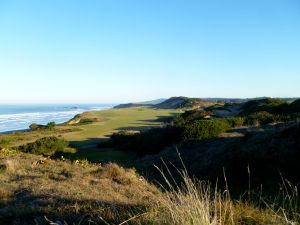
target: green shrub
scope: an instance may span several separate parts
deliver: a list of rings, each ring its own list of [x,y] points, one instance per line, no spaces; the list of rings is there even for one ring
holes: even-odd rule
[[[285,114],[290,112],[290,108],[288,103],[285,101],[281,99],[271,98],[264,98],[262,99],[257,99],[246,102],[242,108],[243,110],[241,114],[246,115],[248,115],[256,112],[265,111],[269,113],[278,114]]]
[[[34,123],[29,126],[29,128],[33,131],[44,129],[52,130],[56,127],[56,123],[54,122],[50,122],[46,125],[42,125]]]
[[[293,111],[294,112],[300,112],[300,99],[299,99],[295,101],[290,104],[291,111],[292,109]]]
[[[79,124],[81,125],[90,124],[98,121],[98,119],[96,118],[82,118],[81,120],[80,118]]]
[[[204,118],[209,117],[213,114],[211,112],[204,110],[189,110],[181,114],[176,116],[173,121],[174,124],[180,126],[184,125],[186,123],[193,122],[191,121],[197,120],[206,119]]]
[[[181,139],[181,129],[182,128],[169,126],[170,127],[158,128],[153,128],[147,131],[142,132],[139,134],[131,141],[126,145],[126,149],[136,152],[139,155],[155,154],[159,152],[166,147],[177,143],[182,140]]]
[[[58,137],[51,136],[53,137],[46,137],[36,140],[35,142],[26,144],[19,147],[19,150],[23,152],[37,154],[41,154],[47,156],[52,156],[57,153],[60,152],[65,152],[65,151],[68,147],[69,143],[66,140],[57,138]]]
[[[228,118],[220,119],[221,120],[227,123],[231,128],[235,128],[243,126],[245,122],[245,118],[243,117],[226,117]]]
[[[53,122],[49,122],[45,127],[47,129],[52,130],[56,127],[56,123],[52,121]]]
[[[210,138],[215,137],[229,129],[230,127],[229,123],[226,120],[222,119],[217,119],[213,120],[197,120],[191,123],[187,124],[183,127],[183,132],[182,136],[184,140],[205,140]]]
[[[245,125],[250,126],[256,126],[260,125],[260,121],[256,118],[252,116],[247,116],[249,117],[245,117]]]
[[[35,131],[41,128],[41,126],[35,123],[33,123],[28,127],[33,131]]]
[[[173,124],[179,126],[183,126],[185,123],[186,122],[182,115],[176,115],[173,120]]]
[[[110,140],[116,145],[127,143],[133,140],[138,134],[139,133],[135,133],[130,131],[119,131],[119,132],[112,134]]]
[[[245,125],[264,125],[276,122],[282,121],[282,122],[290,120],[288,115],[280,115],[272,114],[268,112],[264,111],[259,111],[261,112],[256,112],[249,115],[245,117]]]
[[[141,156],[149,154],[155,154],[159,152],[164,148],[173,144],[178,143],[181,139],[181,128],[169,126],[170,127],[158,128],[153,128],[149,130],[138,133],[134,133],[126,131],[121,131],[117,133],[112,135],[109,141],[105,143],[105,142],[100,144],[99,147],[113,147],[117,150],[132,152],[136,154]]]

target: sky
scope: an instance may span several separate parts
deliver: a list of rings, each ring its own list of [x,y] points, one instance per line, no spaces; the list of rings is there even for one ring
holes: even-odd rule
[[[25,103],[112,103],[140,101],[175,96],[202,97],[238,97],[238,98],[267,96],[274,97],[300,97],[300,0],[294,0],[135,0],[0,0],[0,104]]]

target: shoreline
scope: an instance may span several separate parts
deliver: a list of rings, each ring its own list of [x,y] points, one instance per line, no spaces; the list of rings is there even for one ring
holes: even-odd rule
[[[18,133],[21,132],[19,133],[29,132],[32,130],[28,129],[20,129],[18,130],[13,130],[1,132],[0,131],[0,135],[5,134],[9,134]]]
[[[67,122],[73,119],[74,119],[75,116],[80,115],[84,113],[93,112],[98,111],[109,110],[114,108],[114,106],[111,106],[106,108],[94,110],[91,109],[87,111],[82,111],[84,112],[79,113],[63,122],[57,123],[58,126],[66,124]],[[27,128],[23,128],[25,129],[19,129],[4,131],[0,131],[0,135],[4,135],[9,134],[18,133],[31,132],[31,129]],[[46,123],[50,122],[52,121],[49,121]]]

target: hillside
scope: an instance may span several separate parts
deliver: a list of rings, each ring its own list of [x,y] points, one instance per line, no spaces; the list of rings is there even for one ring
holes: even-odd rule
[[[202,99],[198,98],[179,97],[172,97],[159,104],[156,104],[155,107],[159,109],[192,109],[201,108],[213,105],[214,103],[206,101]]]
[[[261,116],[269,114],[269,116],[273,115],[274,116],[282,116],[284,115],[288,117],[295,116],[300,112],[300,100],[297,100],[290,102],[291,99],[267,98],[260,98],[256,99],[252,99],[245,102],[237,102],[217,103],[207,107],[203,109],[203,108],[185,111],[189,114],[189,117],[197,118],[197,114],[200,115],[206,114],[211,116],[209,117],[217,117],[217,118],[237,116],[247,116],[251,115],[255,117],[261,114]]]
[[[124,169],[114,164],[109,164],[102,166],[98,164],[90,164],[86,161],[67,162],[63,160],[53,160],[40,156],[10,152],[6,152],[4,155],[0,153],[0,165],[1,169],[0,174],[0,224],[48,224],[47,219],[54,222],[58,221],[70,224],[88,224],[89,219],[98,224],[105,222],[110,223],[120,223],[130,218],[132,213],[137,214],[154,204],[156,198],[159,198],[159,192],[157,188],[138,175],[133,169]]]
[[[164,98],[161,98],[157,99],[147,101],[139,102],[137,103],[140,104],[153,105],[161,103],[167,99]]]
[[[184,109],[182,110],[190,109],[194,109],[201,108],[213,105],[215,101],[215,99],[212,100],[214,101],[207,101],[203,99],[198,98],[178,97],[172,97],[168,99],[160,99],[152,101],[145,102],[133,103],[121,104],[114,107],[115,109],[122,108],[138,107],[143,106],[151,106],[157,109]]]
[[[271,206],[266,203],[269,199],[261,199],[257,202],[255,195],[247,200],[233,200],[227,192],[221,192],[205,183],[191,178],[183,170],[180,176],[176,170],[172,176],[182,177],[183,183],[178,186],[173,186],[172,178],[167,178],[170,174],[162,175],[156,169],[156,174],[164,178],[162,184],[157,186],[150,183],[132,169],[125,169],[115,164],[92,164],[85,160],[66,161],[64,158],[56,159],[5,149],[1,149],[0,154],[0,224],[26,225],[63,224],[104,224],[108,225],[119,224],[151,224],[155,225],[204,224],[213,225],[212,221],[217,221],[217,224],[226,225],[269,224],[273,225],[284,224],[296,224],[299,220],[297,206],[292,203],[297,200],[295,193],[282,191],[280,195],[291,194],[288,201],[274,201]],[[198,154],[190,162],[194,167],[196,161],[201,159]],[[171,164],[168,170],[164,169],[167,174],[172,165]],[[187,160],[185,154],[183,160]],[[191,154],[195,153],[192,148]],[[149,164],[150,168],[154,166]]]
[[[263,98],[259,99],[251,100],[245,103],[242,108],[243,114],[249,114],[255,112],[261,111],[265,111],[271,113],[281,113],[288,112],[288,104],[285,100],[273,98]]]
[[[281,182],[282,176],[286,179],[296,184],[300,181],[300,167],[299,163],[300,157],[300,125],[296,123],[285,124],[269,125],[259,127],[247,128],[240,128],[232,129],[222,134],[215,138],[200,142],[188,142],[177,145],[179,151],[185,165],[191,176],[195,176],[199,178],[213,182],[218,178],[221,185],[224,176],[223,171],[225,169],[227,178],[231,189],[242,191],[247,189],[248,181],[248,166],[251,171],[251,184],[253,188],[258,188],[262,184],[266,192],[276,189]],[[152,170],[150,165],[162,165],[161,158],[166,162],[171,163],[179,168],[183,166],[175,148],[170,146],[160,153],[156,155],[147,156],[136,161],[136,167],[152,178],[159,179],[156,174],[155,170]]]
[[[142,102],[130,103],[120,104],[116,106],[113,107],[117,109],[120,108],[126,108],[133,107],[148,106],[152,106],[160,103],[166,100],[167,99],[160,98],[162,99],[158,99],[147,101]]]

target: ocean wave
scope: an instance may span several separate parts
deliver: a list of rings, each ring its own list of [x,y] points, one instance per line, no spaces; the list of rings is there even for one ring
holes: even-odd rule
[[[76,114],[81,113],[84,111],[82,110],[77,110],[75,111],[68,111],[50,112],[44,112],[26,113],[22,113],[10,114],[0,115],[0,121],[3,120],[16,120],[25,119],[40,118],[58,116],[63,116]]]
[[[58,123],[62,123],[68,121],[76,115],[88,111],[104,110],[112,107],[109,105],[105,105],[101,106],[97,105],[98,106],[93,106],[71,107],[66,107],[56,106],[49,108],[49,112],[39,112],[39,108],[35,109],[37,111],[28,112],[8,113],[0,114],[0,132],[5,132],[13,130],[23,130],[29,128],[30,124],[35,123],[44,125],[51,121]],[[18,110],[22,110],[22,108],[18,109],[18,107],[15,108]]]
[[[83,112],[83,110],[74,110],[72,111],[48,112],[23,113],[12,114],[0,115],[0,132],[4,132],[12,130],[19,130],[28,129],[29,125],[33,123],[36,123],[44,125],[51,121],[53,121],[57,123],[61,123],[65,122],[73,117],[78,114]]]
[[[91,111],[95,111],[108,109],[111,107],[107,107],[103,106],[104,107],[93,107],[92,106]]]

